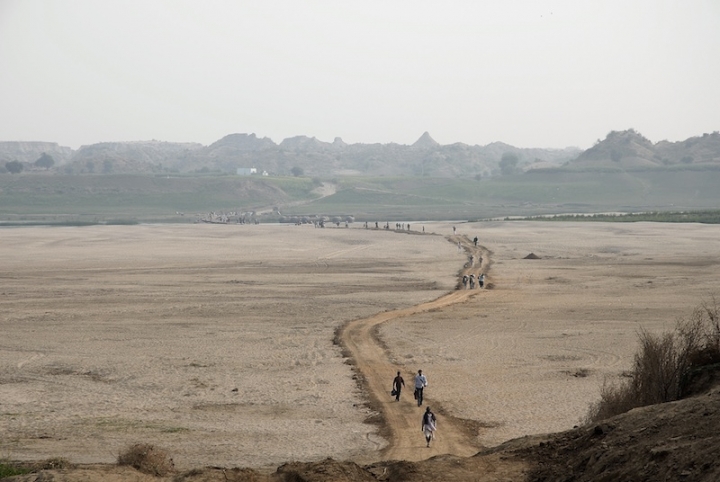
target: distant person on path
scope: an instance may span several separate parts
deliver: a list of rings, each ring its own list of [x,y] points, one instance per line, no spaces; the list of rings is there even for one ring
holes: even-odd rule
[[[438,429],[436,428],[437,420],[435,414],[431,411],[430,407],[427,407],[422,419],[421,429],[425,437],[427,447],[430,447],[430,443],[433,438],[434,440],[434,432]]]
[[[480,289],[484,288],[484,281],[485,277],[484,273],[483,273],[479,275],[478,280],[478,288]]]
[[[396,401],[399,401],[401,393],[402,387],[406,386],[405,385],[404,379],[402,378],[401,373],[402,372],[398,371],[396,376],[393,381],[393,390],[395,393],[395,397]]]
[[[457,227],[453,226],[453,235],[457,234],[456,233],[456,228]]]
[[[475,287],[475,275],[473,274],[471,274],[469,279],[470,289],[474,289]]]
[[[473,243],[474,241],[474,246],[477,247],[478,239],[477,235],[475,238],[474,236]]]
[[[428,386],[427,378],[423,375],[422,370],[418,370],[418,374],[415,377],[415,390],[414,395],[418,406],[421,406],[423,401],[423,392],[424,388]]]
[[[463,275],[462,280],[463,285],[466,290],[468,286],[468,283],[469,279],[467,275]]]

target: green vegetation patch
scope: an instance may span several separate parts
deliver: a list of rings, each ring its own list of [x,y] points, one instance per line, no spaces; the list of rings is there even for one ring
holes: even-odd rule
[[[37,462],[26,462],[0,461],[0,479],[20,475],[37,472],[41,470],[47,470],[68,468],[72,468],[73,466],[67,459],[57,457]]]
[[[0,176],[0,218],[6,226],[31,224],[56,225],[129,224],[140,222],[192,222],[197,216],[211,212],[268,212],[275,206],[285,215],[342,214],[355,216],[356,220],[380,220],[487,219],[508,216],[533,216],[564,213],[629,212],[640,213],[679,212],[675,222],[712,222],[712,216],[694,217],[691,213],[720,207],[720,170],[687,169],[606,170],[583,171],[556,169],[536,170],[484,179],[413,177],[374,177],[352,176],[331,179],[337,188],[335,194],[322,198],[315,190],[325,181],[306,177],[282,177],[210,175],[51,175],[24,174]],[[275,222],[272,217],[264,214],[260,222]],[[658,215],[649,220],[658,221]]]
[[[0,462],[0,479],[17,475],[21,475],[31,473],[33,469],[26,467],[24,467],[18,464],[11,462]]]
[[[720,224],[720,210],[708,210],[704,211],[678,212],[658,212],[615,214],[594,214],[590,215],[582,214],[555,215],[547,216],[535,216],[517,219],[506,218],[506,220],[526,220],[549,221],[584,221],[591,222],[595,221],[610,222],[657,222],[680,223],[689,223]]]

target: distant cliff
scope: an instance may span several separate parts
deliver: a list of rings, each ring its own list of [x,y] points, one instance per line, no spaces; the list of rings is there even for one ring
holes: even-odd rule
[[[207,146],[196,143],[180,143],[153,141],[107,142],[84,146],[76,151],[55,143],[37,142],[0,142],[0,168],[7,162],[15,160],[25,163],[33,163],[45,152],[56,160],[53,169],[67,174],[162,173],[222,172],[235,174],[238,168],[256,168],[258,172],[266,171],[271,175],[289,176],[296,166],[307,176],[324,178],[351,175],[378,176],[417,176],[477,179],[500,175],[500,162],[505,155],[517,161],[515,172],[536,171],[552,168],[567,170],[599,170],[651,169],[720,166],[720,133],[716,132],[678,142],[662,141],[654,144],[633,129],[623,131],[613,131],[587,151],[572,147],[562,149],[518,148],[498,141],[484,146],[459,143],[444,145],[437,143],[426,131],[414,144],[348,144],[336,137],[332,143],[320,141],[313,137],[299,136],[288,138],[277,144],[268,138],[260,138],[253,134],[231,134]]]
[[[472,146],[464,144],[440,145],[426,132],[413,145],[387,144],[348,144],[336,137],[332,143],[322,142],[313,137],[299,136],[288,138],[277,144],[268,138],[259,138],[254,134],[231,134],[207,146],[195,143],[178,143],[151,141],[100,143],[82,147],[72,155],[62,172],[70,174],[92,173],[209,172],[235,173],[238,168],[256,167],[259,172],[266,171],[272,175],[290,175],[294,167],[300,167],[306,176],[328,177],[342,175],[394,176],[472,177],[477,178],[492,176],[498,172],[498,164],[503,154],[510,152],[518,157],[521,167],[541,162],[551,166],[558,166],[579,154],[578,148],[558,149],[523,149],[500,143],[493,143],[486,146]]]
[[[17,161],[24,163],[33,163],[40,158],[43,153],[50,155],[55,162],[55,165],[61,165],[67,162],[72,158],[74,151],[69,147],[64,147],[52,142],[33,142],[11,141],[4,142],[0,141],[0,164],[4,165],[6,162]]]
[[[636,169],[692,166],[696,167],[720,165],[720,132],[715,132],[677,142],[661,141],[654,144],[649,140],[633,129],[622,131],[611,131],[604,140],[597,142],[594,146],[580,154],[577,158],[569,162],[567,166],[573,168]]]
[[[95,173],[100,174],[161,172],[174,169],[185,163],[193,164],[195,160],[195,153],[203,150],[203,145],[196,143],[178,143],[155,141],[137,141],[135,142],[107,142],[83,146],[75,152],[69,165],[65,167],[64,172],[71,173]]]

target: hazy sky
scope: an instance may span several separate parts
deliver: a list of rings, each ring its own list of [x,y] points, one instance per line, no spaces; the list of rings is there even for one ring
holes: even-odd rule
[[[347,142],[412,144],[426,130],[441,144],[461,143],[484,145],[498,140],[520,147],[588,147],[611,131],[634,128],[652,141],[676,141],[720,129],[720,0],[623,0],[385,1],[57,0],[0,0],[0,140],[50,141],[72,147],[104,141],[160,140],[211,143],[230,133],[252,133],[279,142],[288,137],[305,134],[330,143],[337,135]]]

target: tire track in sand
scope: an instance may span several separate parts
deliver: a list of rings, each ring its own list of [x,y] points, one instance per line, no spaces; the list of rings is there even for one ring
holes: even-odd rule
[[[400,402],[396,402],[389,392],[392,379],[398,371],[403,371],[401,367],[392,364],[387,357],[385,349],[373,334],[378,326],[387,321],[433,310],[438,310],[456,303],[464,302],[483,291],[458,289],[432,301],[402,309],[379,313],[371,317],[350,322],[339,333],[340,341],[354,362],[355,369],[371,405],[381,415],[380,432],[389,442],[383,454],[387,459],[396,460],[418,461],[440,454],[451,454],[465,457],[473,455],[479,451],[473,427],[468,428],[468,423],[444,413],[428,398],[426,402],[435,406],[433,410],[438,416],[438,428],[437,437],[429,449],[425,447],[425,442],[420,429],[422,414],[426,405],[418,408],[412,397],[413,379],[407,379]],[[491,263],[489,250],[481,246],[476,246],[465,236],[452,236],[447,239],[454,244],[460,243],[466,252],[480,262],[471,267],[461,269],[458,275],[486,273],[486,287],[489,282],[488,273]]]

